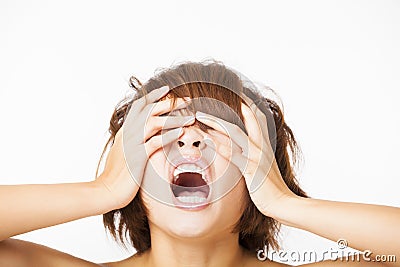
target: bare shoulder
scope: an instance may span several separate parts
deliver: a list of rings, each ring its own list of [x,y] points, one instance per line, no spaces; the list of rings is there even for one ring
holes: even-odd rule
[[[248,263],[247,262],[247,266],[254,266],[265,267],[287,267],[292,265],[289,265],[282,263],[271,261],[269,260],[261,261],[257,259],[255,259]]]
[[[340,266],[347,267],[377,267],[388,266],[378,262],[355,261],[347,260],[344,258],[340,258],[336,260],[327,260],[314,263],[304,264],[306,265],[301,265],[299,266],[316,267],[342,267]]]
[[[382,267],[383,265],[379,263],[375,262],[362,262],[338,261],[333,261],[328,260],[324,261],[318,262],[313,263],[297,265],[296,266],[318,267],[342,267],[340,266],[347,267]],[[264,261],[258,261],[258,264],[255,260],[252,264],[247,266],[257,266],[264,267],[262,266],[268,267],[266,266],[277,267],[284,267],[293,266],[282,263],[266,260]]]
[[[264,267],[262,266],[275,267],[284,267],[291,266],[281,263],[268,260],[270,259],[263,260],[259,260],[257,257],[256,253],[248,251],[245,251],[245,266],[251,267],[255,266]]]
[[[305,264],[296,265],[296,266],[319,267],[341,267],[339,266],[348,267],[377,267],[388,266],[381,263],[370,261],[371,262],[363,261],[356,261],[348,260],[345,258],[340,258],[336,260],[328,260],[317,262]],[[290,265],[284,263],[276,262],[267,259],[263,261],[258,260],[256,256],[248,252],[246,256],[246,266],[275,267],[283,267],[294,266]]]
[[[145,260],[143,256],[144,255],[135,254],[125,259],[120,261],[103,263],[99,266],[106,267],[132,267],[145,266]]]
[[[137,254],[135,254],[132,256],[121,261],[104,263],[104,267],[137,267],[148,266],[146,259],[146,252],[141,255]],[[255,254],[251,254],[250,252],[247,252],[245,256],[246,256],[245,260],[245,264],[244,266],[249,267],[263,266],[274,267],[283,267],[290,266],[285,264],[269,261],[270,260],[262,261],[258,260]],[[243,266],[242,263],[241,262],[240,266]]]
[[[40,266],[44,267],[48,266],[71,267],[101,267],[102,265],[87,261],[63,252],[53,249],[49,247],[31,242],[21,240],[12,238],[0,242],[0,266]]]

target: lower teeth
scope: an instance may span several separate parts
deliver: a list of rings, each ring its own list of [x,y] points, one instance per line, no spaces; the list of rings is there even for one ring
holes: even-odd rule
[[[175,197],[180,201],[186,203],[199,203],[207,201],[205,200],[207,199],[203,197],[193,196],[178,196],[180,197]]]

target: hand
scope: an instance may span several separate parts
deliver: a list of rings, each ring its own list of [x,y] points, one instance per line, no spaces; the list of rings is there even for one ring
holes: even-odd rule
[[[114,142],[108,155],[103,173],[97,178],[95,182],[103,186],[112,198],[113,205],[112,209],[122,208],[131,202],[135,196],[140,186],[143,174],[149,158],[152,154],[163,146],[177,139],[183,132],[181,127],[194,123],[194,117],[190,116],[186,117],[182,116],[173,117],[169,116],[161,117],[159,115],[172,111],[172,99],[167,99],[154,103],[166,95],[169,91],[169,87],[162,87],[152,91],[145,96],[134,101],[123,125],[116,134]],[[177,99],[176,105],[181,108],[186,105],[185,99]],[[125,153],[134,153],[134,157],[127,163],[127,158]],[[160,131],[167,129],[174,129],[158,135],[155,135]]]
[[[287,186],[283,180],[279,170],[269,139],[266,116],[253,104],[251,109],[247,105],[242,104],[242,111],[244,119],[244,124],[249,136],[246,135],[238,126],[208,114],[197,112],[196,119],[209,126],[215,130],[209,130],[209,134],[215,143],[216,148],[216,152],[239,168],[245,180],[251,199],[262,214],[267,216],[274,217],[279,210],[279,205],[284,199],[295,195]]]

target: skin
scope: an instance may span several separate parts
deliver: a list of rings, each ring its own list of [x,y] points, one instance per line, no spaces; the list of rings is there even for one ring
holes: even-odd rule
[[[339,202],[298,197],[289,190],[282,179],[269,142],[268,133],[260,129],[267,129],[265,116],[253,105],[242,105],[246,130],[253,134],[249,137],[236,126],[210,115],[197,113],[195,118],[213,128],[206,134],[214,142],[217,155],[214,170],[217,176],[229,161],[234,165],[229,171],[242,173],[243,177],[228,195],[213,204],[211,209],[189,212],[166,206],[144,193],[143,198],[150,210],[149,219],[152,247],[141,255],[135,255],[119,262],[95,264],[40,245],[10,238],[15,235],[50,226],[94,215],[99,215],[125,206],[136,196],[143,179],[148,179],[146,169],[147,163],[165,161],[161,148],[171,146],[178,140],[183,140],[187,143],[205,136],[193,125],[194,117],[169,119],[167,128],[172,129],[160,135],[154,135],[163,127],[166,119],[157,115],[171,111],[169,99],[154,103],[168,94],[168,88],[161,88],[150,93],[144,98],[135,101],[127,118],[133,127],[141,128],[146,125],[145,131],[141,134],[125,135],[123,141],[121,129],[117,134],[107,159],[104,171],[95,181],[80,183],[37,185],[14,185],[0,186],[0,203],[8,203],[0,206],[0,266],[107,266],[111,267],[142,266],[286,266],[279,263],[257,260],[256,256],[238,245],[238,234],[233,234],[229,231],[240,215],[245,189],[250,190],[250,197],[260,212],[275,219],[284,224],[306,230],[334,241],[344,237],[351,247],[361,250],[369,249],[376,254],[393,254],[400,258],[400,234],[399,230],[400,208],[377,205]],[[400,266],[399,262],[391,263],[325,261],[306,265],[309,266]],[[137,151],[139,157],[127,169],[123,152],[123,142]],[[255,190],[251,187],[253,179],[263,178],[262,184]],[[185,103],[182,98],[178,104]],[[161,212],[164,216],[155,216]],[[161,173],[166,170],[158,169]]]

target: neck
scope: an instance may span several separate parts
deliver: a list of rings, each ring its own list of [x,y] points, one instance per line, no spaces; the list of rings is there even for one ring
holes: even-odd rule
[[[243,248],[240,247],[238,240],[238,234],[229,233],[222,237],[217,238],[181,238],[172,236],[165,233],[160,229],[153,227],[151,233],[151,247],[147,253],[146,258],[147,266],[155,266],[159,267],[170,266],[182,267],[180,266],[203,267],[238,266],[244,259],[244,253]]]

